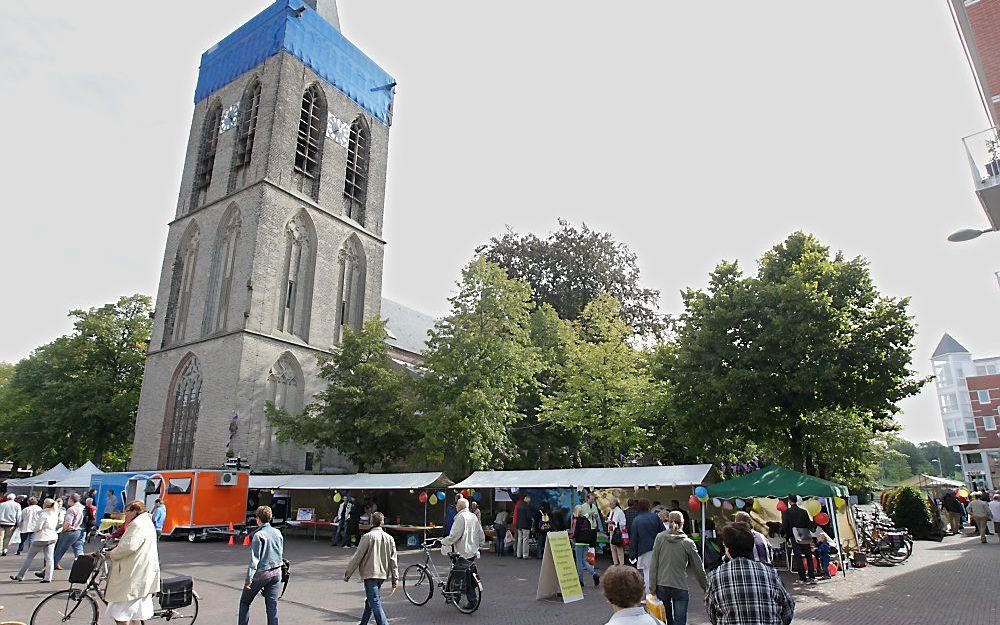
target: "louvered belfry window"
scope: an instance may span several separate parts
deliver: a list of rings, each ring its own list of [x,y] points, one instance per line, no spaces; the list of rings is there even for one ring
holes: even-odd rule
[[[370,132],[363,118],[359,117],[351,124],[348,147],[348,156],[345,177],[344,195],[347,201],[347,216],[364,225],[370,146]]]
[[[303,96],[298,133],[295,160],[295,170],[310,178],[318,178],[320,171],[325,126],[326,108],[323,96],[315,85],[305,91]]]

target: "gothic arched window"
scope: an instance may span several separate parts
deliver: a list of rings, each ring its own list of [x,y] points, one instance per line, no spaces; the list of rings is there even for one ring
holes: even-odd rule
[[[239,207],[232,203],[222,218],[216,239],[213,262],[210,278],[210,289],[207,301],[203,326],[203,335],[227,330],[229,320],[231,292],[236,260],[237,247],[241,226],[241,217]]]
[[[161,347],[166,347],[171,344],[182,342],[185,338],[188,325],[188,315],[192,297],[192,293],[200,236],[200,230],[196,222],[192,220],[182,237],[172,268],[170,289],[166,306],[164,325]]]
[[[297,138],[294,169],[300,190],[314,198],[318,196],[322,157],[327,121],[327,103],[322,91],[317,85],[311,85],[303,94]]]
[[[159,469],[192,469],[194,440],[200,407],[200,396],[202,385],[202,378],[197,358],[189,353],[181,362],[175,374],[167,405],[167,412],[164,425],[164,437],[161,446]]]
[[[366,256],[360,241],[356,235],[351,235],[341,248],[338,255],[340,282],[338,297],[339,306],[337,312],[335,339],[338,343],[341,339],[343,327],[349,327],[355,331],[360,331],[363,323],[366,283]]]
[[[348,147],[348,156],[345,177],[344,193],[347,203],[347,216],[364,226],[368,178],[370,143],[370,130],[366,121],[362,116],[358,116],[351,124]]]
[[[203,205],[212,180],[222,114],[222,106],[221,101],[215,101],[209,108],[203,123],[196,164],[191,202],[189,209],[194,210]]]
[[[276,408],[286,411],[289,415],[298,415],[304,408],[304,376],[300,365],[291,353],[285,352],[274,364],[268,373],[266,384],[266,398],[273,403]],[[264,453],[267,463],[274,464],[281,460],[281,451],[274,428],[269,423],[265,418],[265,433],[260,443],[265,446]]]
[[[303,211],[287,222],[284,234],[285,252],[282,270],[281,299],[279,306],[277,324],[278,329],[308,341],[308,329],[311,310],[313,278],[313,270],[315,262],[316,236],[312,222],[307,213]]]
[[[261,95],[261,82],[255,78],[244,91],[239,108],[238,132],[234,151],[228,190],[232,192],[236,187],[240,177],[246,173],[251,163],[258,118],[258,112]]]

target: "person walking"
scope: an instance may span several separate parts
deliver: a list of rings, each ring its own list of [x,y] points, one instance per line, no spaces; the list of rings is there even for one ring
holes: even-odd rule
[[[450,547],[462,560],[459,564],[463,566],[479,557],[479,550],[485,543],[485,535],[475,516],[469,509],[469,502],[463,498],[459,498],[456,502],[456,514],[451,531],[447,536],[441,539],[442,546],[446,549]],[[475,606],[477,598],[476,594],[477,588],[466,578],[466,596],[470,606]]]
[[[360,543],[361,537],[360,522],[363,511],[363,507],[358,501],[356,497],[352,497],[352,503],[347,521],[347,542],[344,547],[356,546]]]
[[[273,515],[272,509],[268,506],[259,506],[255,512],[255,521],[258,527],[254,532],[251,544],[251,558],[239,604],[238,625],[247,625],[249,620],[249,608],[258,594],[263,595],[268,625],[278,625],[278,600],[280,595],[281,571],[283,560],[283,537],[280,531],[270,525]]]
[[[816,572],[811,550],[812,546],[812,538],[811,533],[816,527],[808,512],[800,506],[803,498],[789,495],[789,504],[784,514],[782,525],[783,535],[792,541],[793,555],[798,566],[798,583],[811,585],[816,584]]]
[[[166,517],[166,507],[160,499],[155,499],[154,506],[151,515],[155,531],[158,539],[162,536],[163,529]]]
[[[57,538],[58,516],[57,501],[50,498],[44,500],[41,511],[36,514],[34,522],[31,528],[32,540],[21,568],[17,574],[9,577],[12,581],[21,582],[31,566],[35,556],[39,553],[44,553],[43,572],[34,574],[41,578],[43,583],[50,583],[53,573],[53,558],[54,548]]]
[[[15,493],[8,493],[3,503],[0,503],[0,546],[0,556],[6,556],[8,553],[9,544],[12,538],[14,530],[19,524],[21,516],[21,507],[17,502]]]
[[[529,560],[530,554],[529,540],[532,526],[533,514],[530,495],[525,495],[521,501],[515,512],[514,526],[515,530],[515,557]]]
[[[721,535],[729,559],[707,574],[706,605],[710,622],[714,625],[789,625],[793,620],[795,603],[783,585],[775,568],[753,560],[754,539],[749,527],[743,523],[732,523],[722,528]]]
[[[623,541],[623,534],[627,536],[627,521],[625,513],[622,509],[618,498],[613,496],[609,502],[611,508],[607,517],[606,525],[611,546],[611,550],[613,565],[625,565]]]
[[[109,552],[110,568],[105,599],[108,603],[107,614],[120,625],[138,625],[143,621],[151,618],[154,611],[152,595],[160,590],[160,572],[155,529],[142,501],[134,500],[125,507],[124,516],[126,528],[117,546]]]
[[[648,499],[640,499],[637,504],[638,514],[633,522],[633,530],[630,534],[630,540],[634,546],[634,552],[637,559],[637,568],[642,571],[645,584],[646,594],[652,594],[652,588],[650,574],[650,565],[654,543],[657,535],[665,529],[663,524],[658,515],[650,512],[650,504]]]
[[[83,554],[85,537],[82,529],[84,521],[85,511],[83,506],[80,502],[80,495],[72,492],[68,498],[68,507],[62,523],[62,532],[58,539],[55,549],[54,558],[55,570],[61,570],[60,563],[66,552],[72,549],[74,554],[74,559]]]
[[[398,568],[396,547],[394,538],[383,530],[384,516],[381,512],[374,512],[371,519],[371,529],[361,538],[356,552],[348,564],[343,581],[348,582],[356,570],[362,576],[366,597],[365,608],[359,625],[367,625],[373,616],[377,625],[387,625],[388,621],[382,607],[380,591],[386,579],[391,579],[392,589],[396,590],[398,577]]]
[[[1000,534],[1000,531],[997,527],[997,523],[1000,522],[1000,493],[995,493],[989,503],[989,507],[993,518],[993,522],[994,532]]]
[[[994,517],[987,502],[987,497],[984,493],[979,495],[971,499],[967,507],[969,516],[978,531],[981,543],[988,543],[987,539],[988,521],[992,521]]]
[[[765,564],[772,564],[772,557],[771,550],[767,541],[763,534],[753,528],[752,521],[750,514],[744,511],[738,511],[734,518],[735,522],[740,522],[744,523],[751,528],[751,532],[754,537],[755,542],[754,559]]]
[[[963,526],[962,519],[963,519],[964,509],[961,503],[953,492],[947,492],[942,499],[942,506],[947,513],[949,518],[950,534],[961,534]]]
[[[33,537],[37,516],[41,513],[42,509],[38,504],[38,499],[31,496],[28,500],[28,505],[21,512],[21,519],[19,527],[21,540],[17,550],[16,555],[20,555],[23,549],[30,548]]]
[[[583,573],[585,569],[592,575],[594,586],[599,586],[600,578],[595,568],[588,560],[588,553],[591,547],[596,547],[597,532],[590,524],[585,506],[581,503],[575,509],[569,532],[569,536],[573,542],[578,575],[581,586],[583,585]]]
[[[636,569],[620,565],[614,565],[605,572],[604,579],[603,593],[605,598],[612,607],[614,611],[611,618],[605,625],[662,625],[659,621],[646,612],[642,604],[643,599],[644,583],[642,576]]]
[[[687,579],[692,574],[703,591],[707,588],[707,580],[703,564],[694,543],[684,532],[684,517],[679,511],[670,511],[668,515],[669,529],[655,537],[649,568],[650,583],[655,590],[655,595],[664,603],[667,625],[686,625],[689,600]]]

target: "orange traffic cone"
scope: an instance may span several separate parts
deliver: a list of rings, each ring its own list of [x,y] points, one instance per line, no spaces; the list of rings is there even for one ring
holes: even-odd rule
[[[235,545],[234,540],[234,536],[232,535],[231,534],[228,541],[228,545],[231,546]]]
[[[228,526],[228,530],[229,532],[233,532],[234,531],[234,527],[232,522],[230,521]]]
[[[249,534],[247,534],[244,539],[243,543],[241,544],[244,546],[250,546],[251,543]]]

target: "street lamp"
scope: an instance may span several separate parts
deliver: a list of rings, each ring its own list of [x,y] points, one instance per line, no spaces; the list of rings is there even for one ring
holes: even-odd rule
[[[962,242],[974,239],[984,234],[996,231],[992,228],[988,229],[980,229],[966,228],[957,231],[948,236],[948,240],[951,242]]]
[[[939,477],[943,477],[943,474],[940,460],[937,458],[933,458],[929,461],[937,464],[938,469],[939,473]]]

